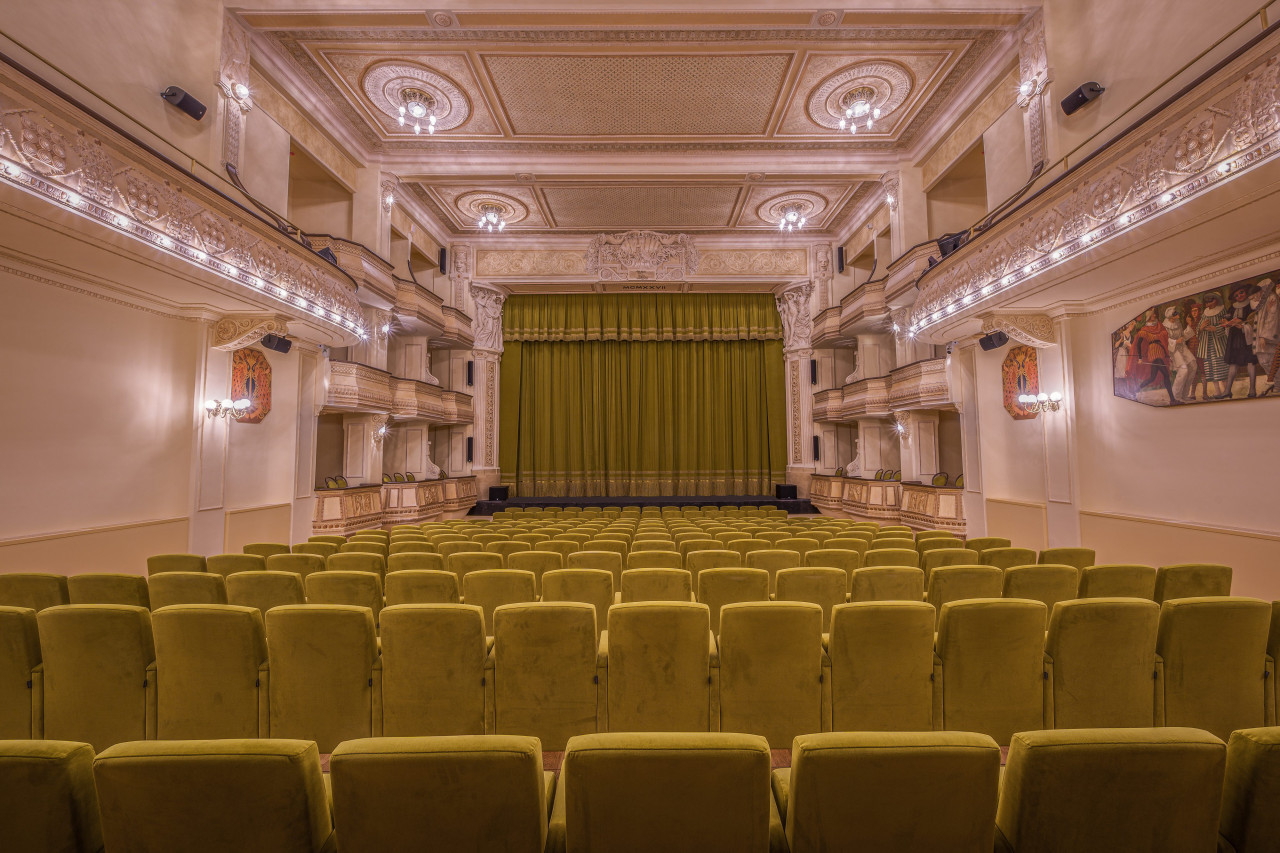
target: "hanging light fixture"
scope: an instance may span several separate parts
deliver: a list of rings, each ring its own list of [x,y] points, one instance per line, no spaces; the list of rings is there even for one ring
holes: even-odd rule
[[[860,86],[849,91],[841,99],[840,105],[843,110],[843,115],[839,120],[839,130],[847,130],[852,134],[856,135],[860,121],[868,132],[873,129],[874,121],[881,117],[881,109],[873,104],[876,94],[875,90],[867,86]]]
[[[803,228],[807,221],[802,206],[796,202],[782,206],[779,213],[779,230],[785,232],[797,231]]]
[[[427,131],[430,135],[435,133],[437,119],[435,113],[436,101],[430,94],[420,89],[409,87],[402,90],[400,94],[401,102],[398,119],[399,125],[403,127],[408,120],[412,120],[414,133],[419,135],[422,131],[421,122],[424,117],[427,121]]]
[[[481,205],[481,214],[477,222],[477,227],[486,230],[491,233],[495,231],[501,232],[505,229],[506,223],[503,209],[495,204],[488,203]]]

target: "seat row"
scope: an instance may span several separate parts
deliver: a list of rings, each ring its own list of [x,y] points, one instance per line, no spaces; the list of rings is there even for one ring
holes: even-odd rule
[[[127,606],[63,605],[40,611],[0,607],[0,736],[86,741],[98,748],[126,740],[273,736],[315,740],[326,753],[341,741],[359,737],[497,733],[535,736],[555,750],[571,736],[599,731],[732,731],[758,734],[780,749],[798,735],[824,731],[939,730],[982,732],[1007,745],[1014,733],[1046,728],[1189,725],[1219,734],[1274,723],[1276,698],[1272,676],[1280,631],[1276,605],[1245,598],[1201,598],[1156,604],[1132,599],[1081,600],[1057,604],[1045,635],[1045,605],[1021,600],[978,600],[944,604],[936,638],[933,607],[919,601],[839,604],[825,636],[816,604],[782,602],[739,603],[723,607],[718,634],[711,632],[708,606],[692,602],[615,604],[607,610],[607,630],[599,631],[594,606],[576,602],[501,605],[487,628],[481,608],[467,604],[397,605],[382,610],[380,641],[370,609],[338,605],[286,605],[266,612],[228,605],[177,605],[150,612]]]
[[[355,739],[336,746],[330,761],[331,787],[322,781],[322,759],[314,743],[296,740],[148,741],[117,744],[96,755],[88,743],[0,741],[0,789],[6,790],[6,846],[17,851],[183,850],[187,853],[223,853],[228,850],[299,851],[352,853],[406,853],[423,849],[563,853],[651,850],[706,853],[815,853],[835,850],[928,853],[939,851],[1126,851],[1262,853],[1280,847],[1280,729],[1260,728],[1234,732],[1228,743],[1195,728],[1030,731],[1014,738],[1001,783],[1001,752],[989,737],[971,733],[833,733],[799,736],[790,747],[790,767],[772,770],[768,744],[760,737],[733,733],[590,734],[569,739],[559,775],[545,769],[539,740],[515,735]]]

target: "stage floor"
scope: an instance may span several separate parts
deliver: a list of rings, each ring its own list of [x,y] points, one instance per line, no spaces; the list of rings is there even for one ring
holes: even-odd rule
[[[505,501],[478,500],[470,515],[488,516],[505,508],[546,507],[620,507],[755,506],[781,509],[790,514],[818,514],[808,499],[782,500],[764,496],[694,496],[690,497],[585,497],[563,498],[535,497],[513,497]]]

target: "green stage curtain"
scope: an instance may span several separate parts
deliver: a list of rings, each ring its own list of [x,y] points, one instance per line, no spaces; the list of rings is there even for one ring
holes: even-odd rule
[[[525,334],[542,335],[529,322],[531,317],[560,318],[576,340],[505,338],[501,381],[500,460],[504,481],[520,496],[766,495],[785,475],[786,453],[784,366],[778,318],[772,297],[736,294],[730,297],[700,295],[580,296],[512,296],[503,309]],[[638,323],[637,333],[643,336],[662,329],[663,340],[598,339],[594,328],[631,334],[618,320]],[[678,339],[679,330],[699,329],[692,340]],[[599,306],[551,305],[577,300]],[[525,300],[544,303],[526,309]]]
[[[572,294],[512,296],[504,306],[504,341],[560,341],[591,340],[664,341],[782,339],[782,328],[774,300],[770,295],[752,294],[628,294],[587,296]]]

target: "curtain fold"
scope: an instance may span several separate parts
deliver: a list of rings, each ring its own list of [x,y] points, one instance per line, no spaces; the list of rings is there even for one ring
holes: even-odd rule
[[[501,364],[500,461],[504,481],[516,495],[548,497],[698,495],[763,495],[785,476],[786,424],[782,341],[776,337],[683,340],[674,336],[657,341],[643,338],[666,320],[657,303],[627,307],[609,317],[605,326],[627,336],[634,333],[619,318],[637,322],[639,339],[582,339],[507,339]],[[696,309],[709,329],[712,317],[729,318],[750,300],[757,314],[765,304],[778,324],[771,297],[748,296],[733,309],[715,305],[721,296]],[[603,297],[556,297],[567,304],[549,309],[545,297],[510,297],[506,311],[528,299],[538,301],[558,316],[590,318],[593,309],[568,304],[575,299],[588,304]],[[661,329],[693,328],[697,323],[680,324],[695,315],[678,308],[664,316],[677,322]],[[718,328],[731,336],[746,327],[732,324]],[[656,300],[645,294],[636,300]]]

